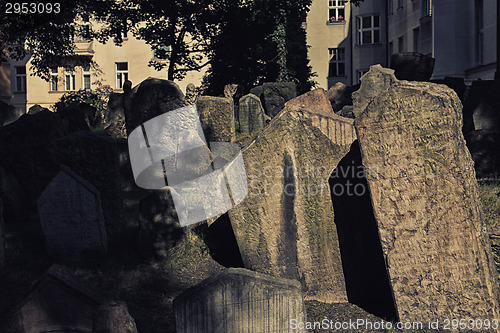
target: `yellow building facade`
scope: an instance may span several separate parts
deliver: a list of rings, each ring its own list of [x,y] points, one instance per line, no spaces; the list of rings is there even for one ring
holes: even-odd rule
[[[314,78],[319,87],[326,89],[340,81],[347,85],[351,85],[351,75],[349,67],[351,56],[351,39],[350,35],[351,15],[351,8],[350,2],[342,0],[314,0],[310,8],[307,18],[306,25],[308,52],[309,59],[313,70],[318,76]]]
[[[0,100],[12,105],[22,113],[28,112],[29,108],[37,104],[49,108],[55,104],[65,93],[82,89],[95,89],[102,86],[109,86],[116,92],[122,91],[123,84],[126,80],[130,80],[134,86],[150,77],[167,79],[167,68],[159,71],[147,65],[154,57],[154,53],[144,41],[129,36],[124,38],[121,46],[117,46],[111,40],[104,44],[91,40],[76,40],[76,54],[87,55],[93,59],[97,65],[97,68],[69,67],[61,66],[57,68],[51,68],[49,82],[37,76],[32,76],[30,70],[31,64],[29,58],[19,61],[11,60],[0,67]],[[183,92],[189,82],[200,87],[204,71],[193,71],[188,73],[182,81],[176,82]]]

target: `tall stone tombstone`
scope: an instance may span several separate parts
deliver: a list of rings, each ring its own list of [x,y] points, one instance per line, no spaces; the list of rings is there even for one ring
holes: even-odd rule
[[[230,268],[203,281],[199,284],[185,291],[174,300],[174,311],[176,319],[177,333],[222,333],[293,332],[291,322],[305,322],[306,316],[302,297],[301,284],[297,281],[273,277],[240,268]]]
[[[79,260],[83,256],[92,254],[103,253],[107,252],[107,239],[99,192],[95,187],[65,166],[62,166],[60,171],[40,196],[37,202],[41,226],[44,234],[48,253],[52,254],[67,260]]]
[[[297,106],[291,106],[286,108],[266,126],[262,132],[242,151],[247,174],[248,195],[240,204],[232,209],[228,213],[245,267],[269,275],[301,281],[307,299],[329,302],[343,302],[347,300],[336,228],[328,178],[349,149],[355,138],[353,120],[340,117],[332,113],[326,113]]]
[[[500,319],[499,314],[497,276],[493,263],[490,245],[482,218],[482,210],[472,161],[462,134],[462,121],[461,104],[454,92],[446,86],[420,82],[398,81],[390,70],[374,66],[362,79],[361,90],[354,94],[356,118],[355,122],[362,155],[362,163],[367,170],[366,175],[371,193],[373,209],[378,226],[399,320],[404,321],[429,321],[449,319]],[[379,96],[370,96],[370,103],[359,103],[366,88],[365,81],[371,84],[379,84]]]
[[[200,118],[200,120],[207,142],[230,142],[234,141],[235,133],[234,110],[233,100],[228,98],[205,96],[201,96],[195,101]]]
[[[238,118],[240,133],[243,134],[251,134],[255,132],[259,131],[263,129],[265,125],[264,109],[259,98],[253,94],[248,94],[239,99],[239,113],[238,111],[239,120]]]
[[[259,97],[263,102],[266,114],[272,118],[276,116],[284,107],[286,102],[296,97],[297,95],[296,88],[296,84],[293,82],[265,82],[262,86],[258,86],[250,90],[250,93],[252,93]]]
[[[145,122],[162,114],[188,105],[182,92],[177,84],[171,81],[152,78],[148,78],[132,89],[124,87],[125,98],[124,101],[124,109],[127,134],[129,134],[136,128]]]

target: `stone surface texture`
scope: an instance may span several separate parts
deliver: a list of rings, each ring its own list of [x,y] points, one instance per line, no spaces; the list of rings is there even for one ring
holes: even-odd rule
[[[33,286],[27,294],[4,315],[0,321],[0,331],[8,333],[70,332],[92,332],[93,320],[93,313],[99,306],[112,296],[101,290],[97,289],[74,276],[72,272],[63,266],[53,265]]]
[[[119,140],[86,131],[79,131],[56,140],[54,150],[54,155],[59,163],[67,166],[76,173],[97,188],[100,194],[103,213],[106,224],[106,228],[110,237],[114,238],[123,231],[124,212],[122,194],[121,189],[122,185],[120,177],[120,157]]]
[[[482,218],[482,210],[472,160],[466,147],[462,132],[461,104],[454,91],[443,85],[402,81],[395,81],[392,73],[383,69],[372,67],[371,71],[363,77],[361,89],[355,101],[356,127],[362,154],[363,165],[367,170],[367,178],[371,193],[374,212],[378,225],[384,254],[400,321],[428,321],[446,318],[478,318],[499,319],[497,275],[494,266],[490,245]]]
[[[178,333],[244,333],[267,332],[293,332],[290,327],[290,319],[297,319],[299,323],[305,321],[305,311],[302,297],[301,286],[297,281],[273,277],[240,268],[230,268],[205,280],[196,286],[185,291],[174,300],[174,309]]]
[[[325,113],[291,105],[283,111],[242,151],[247,173],[248,195],[242,203],[228,212],[245,267],[272,276],[301,280],[307,298],[329,302],[346,302],[345,288],[329,186],[328,177],[348,150],[356,137],[352,119],[343,118],[332,113]]]
[[[137,330],[134,318],[129,313],[127,304],[122,301],[109,301],[99,306],[96,311],[93,317],[93,324],[92,333],[137,333]]]
[[[262,105],[260,99],[256,96],[252,94],[248,94],[239,99],[239,110],[238,114],[239,130],[241,134],[252,134],[263,129],[266,123],[265,120],[265,113]]]
[[[208,96],[201,96],[197,99],[196,104],[202,126],[205,136],[207,142],[230,142],[234,141],[235,132],[234,109],[233,99]]]
[[[283,109],[286,102],[296,97],[297,96],[296,87],[295,83],[291,82],[267,82],[262,85],[254,88],[249,91],[259,97],[263,103],[264,108],[267,115],[271,117],[274,117]]]
[[[332,107],[335,112],[340,111],[345,105],[352,104],[351,93],[351,89],[347,86],[341,82],[337,82],[336,84],[329,88],[326,94],[330,102]]]
[[[100,195],[97,189],[91,184],[63,165],[60,172],[47,187],[38,200],[38,209],[41,226],[45,237],[47,252],[69,260],[79,260],[83,256],[87,254],[103,253],[107,251],[107,240],[100,200]]]
[[[322,87],[317,89],[313,90],[297,97],[285,103],[285,106],[290,106],[292,105],[301,106],[309,109],[321,111],[327,113],[333,113],[332,105],[327,97],[326,92]]]
[[[125,96],[124,103],[124,107],[127,133],[128,134],[143,123],[164,113],[181,108],[187,105],[184,95],[176,83],[171,81],[159,79],[148,78],[141,83],[136,87],[130,91],[124,87]]]
[[[190,83],[189,83],[186,88],[186,96],[185,94],[186,103],[190,105],[195,103],[198,96],[198,93],[196,88],[194,84]]]
[[[395,75],[399,80],[420,81],[429,81],[433,72],[435,60],[432,56],[413,52],[404,52],[400,53],[392,54],[391,59],[391,68],[395,70]]]

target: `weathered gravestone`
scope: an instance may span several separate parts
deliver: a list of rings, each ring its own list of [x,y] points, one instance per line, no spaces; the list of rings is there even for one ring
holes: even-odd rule
[[[208,96],[200,96],[196,102],[197,109],[199,114],[202,127],[207,141],[210,142],[230,142],[234,141],[235,132],[234,111],[233,99]]]
[[[176,320],[177,333],[222,333],[287,332],[293,332],[290,322],[305,322],[306,316],[302,297],[301,284],[297,281],[273,277],[240,268],[230,268],[203,281],[199,284],[185,291],[174,300],[174,309]]]
[[[109,97],[108,105],[102,116],[102,123],[104,127],[105,134],[114,138],[123,138],[127,136],[125,125],[124,98],[124,93],[111,93]]]
[[[43,332],[83,332],[88,333],[92,332],[93,322],[93,314],[97,308],[112,296],[101,290],[97,289],[74,276],[72,272],[63,266],[53,265],[33,286],[26,295],[5,314],[0,321],[0,331],[12,333]]]
[[[48,252],[68,260],[78,260],[83,256],[87,254],[103,253],[107,251],[107,240],[100,200],[100,195],[97,189],[91,184],[63,165],[61,170],[48,186],[38,199],[38,209],[42,230],[45,236],[45,241]]]
[[[100,194],[102,207],[107,233],[110,241],[120,235],[124,228],[124,214],[122,194],[121,189],[122,183],[120,177],[120,155],[119,140],[90,132],[84,131],[79,131],[56,140],[53,150],[59,163],[65,165],[96,187]]]
[[[92,333],[137,333],[137,330],[134,318],[129,313],[127,304],[122,301],[108,301],[98,307],[93,316],[93,324]]]
[[[125,117],[127,133],[130,134],[134,129],[151,119],[166,112],[174,110],[183,107],[187,105],[184,95],[176,83],[167,80],[148,78],[131,90],[124,88],[125,97],[124,104]]]
[[[364,91],[365,80],[373,83],[380,79],[380,86],[390,82],[378,97],[371,96],[371,103],[354,111],[358,114],[355,122],[362,154],[362,162],[368,171],[366,175],[370,189],[374,213],[378,226],[399,320],[424,322],[449,318],[478,319],[499,319],[497,275],[493,263],[490,245],[482,219],[482,212],[472,161],[462,134],[461,104],[454,92],[446,86],[427,83],[397,81],[390,71],[373,66],[362,79],[360,94]],[[357,99],[362,96],[355,94],[355,108]]]
[[[296,87],[295,83],[291,82],[267,82],[262,85],[254,88],[249,92],[259,97],[263,102],[265,111],[268,116],[273,117],[275,116],[283,109],[286,102],[296,97],[297,96]]]
[[[190,83],[189,83],[186,88],[186,93],[185,95],[186,103],[190,105],[195,103],[198,96],[198,93],[196,88],[194,84]]]
[[[394,74],[399,80],[420,81],[428,81],[431,77],[434,69],[435,59],[428,55],[410,52],[400,53],[392,54],[391,59],[391,68],[395,70]]]
[[[339,111],[346,105],[352,104],[351,93],[351,88],[347,86],[341,82],[337,82],[336,84],[329,88],[326,94],[330,102],[332,107],[335,112]]]
[[[239,129],[241,134],[252,134],[263,129],[265,125],[265,114],[260,99],[256,96],[252,94],[248,94],[239,99],[239,110],[238,115]]]
[[[248,195],[242,203],[228,212],[245,267],[272,276],[301,280],[307,298],[330,302],[346,302],[346,294],[328,181],[328,177],[349,149],[356,136],[354,131],[353,120],[340,117],[332,113],[324,113],[295,106],[291,106],[282,111],[242,152],[247,171]]]
[[[285,106],[289,106],[293,105],[300,106],[310,109],[317,110],[327,113],[333,113],[332,105],[328,99],[326,93],[325,89],[319,88],[308,92],[293,99],[285,103]]]

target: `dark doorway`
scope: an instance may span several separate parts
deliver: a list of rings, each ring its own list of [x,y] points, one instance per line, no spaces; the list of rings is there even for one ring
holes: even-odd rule
[[[208,227],[205,223],[199,227],[205,230],[200,230],[204,235],[204,241],[208,248],[213,259],[223,266],[228,268],[231,267],[244,267],[242,259],[233,230],[228,214],[226,212]]]
[[[357,305],[370,313],[389,321],[397,321],[397,314],[382,249],[376,221],[374,216],[364,167],[362,165],[359,144],[356,140],[352,145],[350,151],[340,162],[331,175],[329,181],[335,217],[335,222],[337,229],[347,293],[349,302]]]

